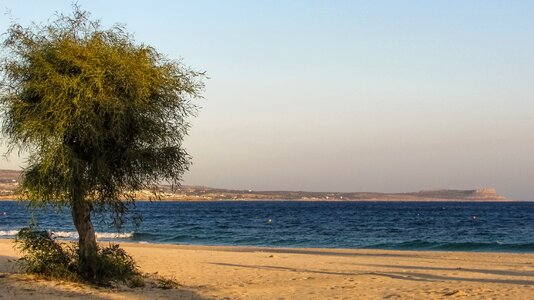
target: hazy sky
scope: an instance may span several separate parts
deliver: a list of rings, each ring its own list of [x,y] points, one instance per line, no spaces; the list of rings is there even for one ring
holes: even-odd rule
[[[495,187],[500,193],[513,198],[534,200],[534,1],[372,1],[131,1],[79,1],[80,5],[105,24],[124,23],[137,40],[151,45],[172,58],[182,58],[185,64],[208,72],[207,87],[199,117],[192,120],[193,127],[186,141],[187,150],[195,157],[192,169],[185,177],[185,183],[227,188],[332,191],[413,191],[422,189]],[[45,22],[55,11],[70,12],[70,1],[40,1],[0,0],[0,9],[7,10],[23,25],[31,21]],[[0,163],[0,168],[19,168],[24,159],[13,157]],[[8,17],[1,14],[0,31],[4,32],[8,24]]]

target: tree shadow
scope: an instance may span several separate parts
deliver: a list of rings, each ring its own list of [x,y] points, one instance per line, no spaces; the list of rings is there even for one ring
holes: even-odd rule
[[[534,280],[491,278],[480,278],[458,277],[431,274],[420,272],[377,272],[373,271],[369,272],[340,272],[320,270],[274,266],[260,265],[229,264],[227,263],[210,263],[214,265],[268,270],[281,271],[287,271],[301,273],[310,273],[340,276],[363,276],[367,275],[388,277],[394,279],[412,281],[426,281],[430,282],[443,281],[456,281],[484,283],[512,284],[515,285],[534,285]],[[480,273],[484,273],[498,275],[509,275],[499,270],[484,270],[466,269],[469,271],[480,271]],[[522,273],[520,272],[512,272],[513,276],[532,276],[531,272]],[[446,268],[436,268],[428,267],[427,270],[439,270],[443,269],[448,270],[456,270],[460,271],[464,269]],[[420,269],[420,270],[424,271],[426,267],[412,267],[410,266],[406,268]],[[371,265],[378,267],[388,267],[388,265]],[[404,268],[404,266],[394,266],[400,268]]]
[[[0,273],[19,273],[19,271],[17,267],[16,260],[19,258],[12,256],[1,256],[0,254]]]
[[[440,275],[436,275],[424,273],[408,272],[392,272],[391,274],[396,275],[394,274],[408,276],[412,278],[425,279],[435,281],[461,281],[465,282],[488,283],[509,284],[518,285],[534,285],[534,281],[530,280],[509,279],[487,278],[479,278],[459,277],[455,277]]]
[[[407,266],[391,265],[371,264],[367,264],[359,263],[353,265],[358,265],[375,267],[392,268],[400,269],[423,270],[450,271],[463,272],[477,273],[493,275],[510,276],[530,277],[534,277],[534,271],[518,271],[506,270],[484,269],[478,269],[458,267],[457,268],[451,267],[437,267],[415,266]]]
[[[49,284],[46,284],[41,281],[20,276],[16,276],[9,274],[2,273],[1,276],[5,276],[0,281],[0,287],[2,298],[7,299],[83,299],[98,300],[109,299],[111,298],[94,294],[90,291],[88,292],[72,290],[67,290],[64,288],[64,284],[53,286]]]
[[[295,268],[274,266],[266,266],[264,265],[260,266],[246,265],[240,264],[218,263],[210,263],[214,265],[233,267],[238,267],[256,269],[271,270],[278,271],[287,271],[299,273],[308,273],[329,275],[340,276],[360,276],[371,275],[387,277],[394,279],[406,280],[417,281],[430,281],[432,280],[420,279],[412,279],[404,277],[406,276],[385,273],[377,272],[339,272],[320,270],[315,270],[299,268]]]
[[[145,288],[130,288],[126,287],[112,288],[106,288],[80,283],[41,279],[33,276],[20,273],[16,265],[16,257],[4,256],[0,256],[0,298],[5,299],[85,299],[92,300],[117,299],[189,299],[199,300],[210,299],[200,295],[192,289],[185,286],[180,286],[177,288],[163,289],[156,287],[150,286],[150,282]]]

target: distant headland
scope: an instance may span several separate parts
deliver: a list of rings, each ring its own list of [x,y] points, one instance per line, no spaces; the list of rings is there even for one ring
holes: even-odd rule
[[[416,192],[396,193],[362,192],[317,192],[295,191],[268,191],[238,190],[214,188],[199,186],[182,186],[174,190],[168,185],[160,185],[160,192],[157,196],[153,193],[149,191],[139,191],[135,192],[135,199],[140,201],[149,200],[178,201],[212,201],[235,200],[254,200],[261,201],[278,200],[301,201],[512,201],[498,194],[494,188],[488,188],[465,190],[442,189],[440,190],[425,190]],[[0,170],[0,199],[10,200],[15,198],[15,191],[18,186],[21,172],[14,170]]]

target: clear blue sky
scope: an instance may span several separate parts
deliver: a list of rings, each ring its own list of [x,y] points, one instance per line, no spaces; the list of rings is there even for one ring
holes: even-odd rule
[[[339,191],[412,191],[421,189],[495,187],[500,193],[516,199],[534,199],[534,1],[364,1],[79,1],[80,5],[105,24],[124,23],[140,42],[146,43],[173,58],[183,58],[184,63],[198,69],[207,71],[210,77],[199,117],[192,120],[193,127],[186,142],[187,149],[194,156],[194,165],[185,178],[186,183],[228,188]],[[0,9],[9,9],[18,22],[28,25],[30,20],[44,23],[55,11],[70,12],[70,1],[21,1],[1,0]],[[24,160],[13,156],[9,161],[0,162],[1,168],[19,168]],[[1,15],[0,31],[6,31],[8,17]]]

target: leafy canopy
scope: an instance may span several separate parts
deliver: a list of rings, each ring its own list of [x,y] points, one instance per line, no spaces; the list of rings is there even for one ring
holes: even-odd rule
[[[35,25],[27,28],[12,23],[3,42],[2,78],[0,82],[0,103],[3,114],[2,131],[9,141],[10,149],[18,148],[29,152],[28,163],[21,186],[21,193],[35,205],[49,203],[58,206],[70,205],[80,197],[96,207],[111,207],[119,223],[127,207],[121,199],[132,199],[131,191],[152,187],[160,181],[168,181],[177,185],[190,164],[190,157],[181,145],[189,127],[186,118],[195,114],[196,107],[191,100],[202,96],[204,74],[185,67],[179,62],[168,59],[150,46],[135,43],[132,36],[126,33],[122,26],[116,25],[109,29],[103,29],[98,21],[90,20],[89,14],[75,6],[73,16],[59,14],[49,25]]]

